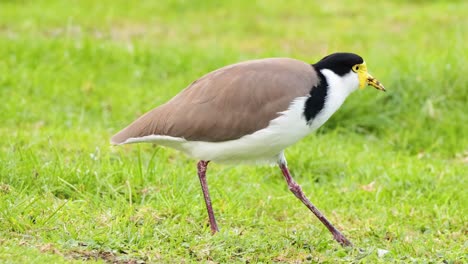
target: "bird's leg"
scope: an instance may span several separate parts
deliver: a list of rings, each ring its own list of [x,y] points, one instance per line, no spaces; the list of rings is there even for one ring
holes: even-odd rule
[[[279,160],[278,164],[282,172],[290,190],[294,195],[304,203],[315,215],[328,229],[333,235],[334,239],[338,242],[343,246],[352,246],[352,243],[332,225],[324,215],[309,201],[303,192],[300,186],[295,182],[290,173],[287,167],[286,161],[282,155]]]
[[[206,179],[206,172],[209,161],[206,161],[200,160],[197,165],[198,173],[199,178],[201,185],[208,214],[209,218],[210,227],[211,231],[213,234],[219,231],[218,227],[217,226],[214,214],[212,207],[211,200],[209,194],[208,187]]]

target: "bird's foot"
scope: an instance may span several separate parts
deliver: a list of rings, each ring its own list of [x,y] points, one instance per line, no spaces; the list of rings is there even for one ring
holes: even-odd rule
[[[216,228],[211,228],[211,234],[214,235],[219,232],[219,230],[216,226]]]
[[[353,244],[343,235],[339,232],[333,234],[334,239],[339,243],[340,243],[341,246],[346,247],[353,247]]]

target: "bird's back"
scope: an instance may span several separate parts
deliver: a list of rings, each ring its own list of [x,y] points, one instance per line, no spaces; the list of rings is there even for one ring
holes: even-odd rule
[[[194,82],[168,102],[150,111],[138,119],[114,136],[111,141],[115,144],[124,144],[130,139],[143,137],[151,135],[161,135],[182,138],[192,141],[218,142],[236,139],[267,127],[270,121],[277,117],[279,112],[287,110],[292,101],[298,97],[306,96],[318,81],[317,74],[311,65],[301,61],[285,58],[271,58],[265,59],[248,61],[224,67],[207,74]]]

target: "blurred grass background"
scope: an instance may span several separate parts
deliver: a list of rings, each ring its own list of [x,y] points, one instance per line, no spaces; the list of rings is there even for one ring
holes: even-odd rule
[[[351,1],[88,1],[4,1],[0,2],[0,169],[0,260],[17,262],[65,262],[86,260],[132,262],[202,261],[223,262],[266,262],[409,261],[463,263],[466,259],[467,214],[468,96],[467,4],[463,1],[377,1],[370,3]],[[369,88],[355,93],[323,128],[286,151],[292,172],[310,198],[361,250],[344,250],[334,243],[328,233],[290,193],[276,168],[210,165],[209,178],[215,212],[223,230],[212,238],[206,225],[206,214],[196,175],[195,162],[174,151],[146,145],[115,148],[108,146],[109,137],[142,113],[166,101],[201,75],[230,63],[264,57],[292,57],[313,63],[336,50],[354,52],[364,56],[370,70],[388,89],[386,95]],[[379,257],[378,249],[389,250],[388,254]]]

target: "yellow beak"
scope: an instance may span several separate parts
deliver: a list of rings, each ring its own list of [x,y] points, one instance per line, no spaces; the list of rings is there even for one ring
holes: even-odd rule
[[[377,89],[385,92],[386,91],[384,87],[378,80],[368,73],[367,74],[367,85],[373,86],[373,87]]]

